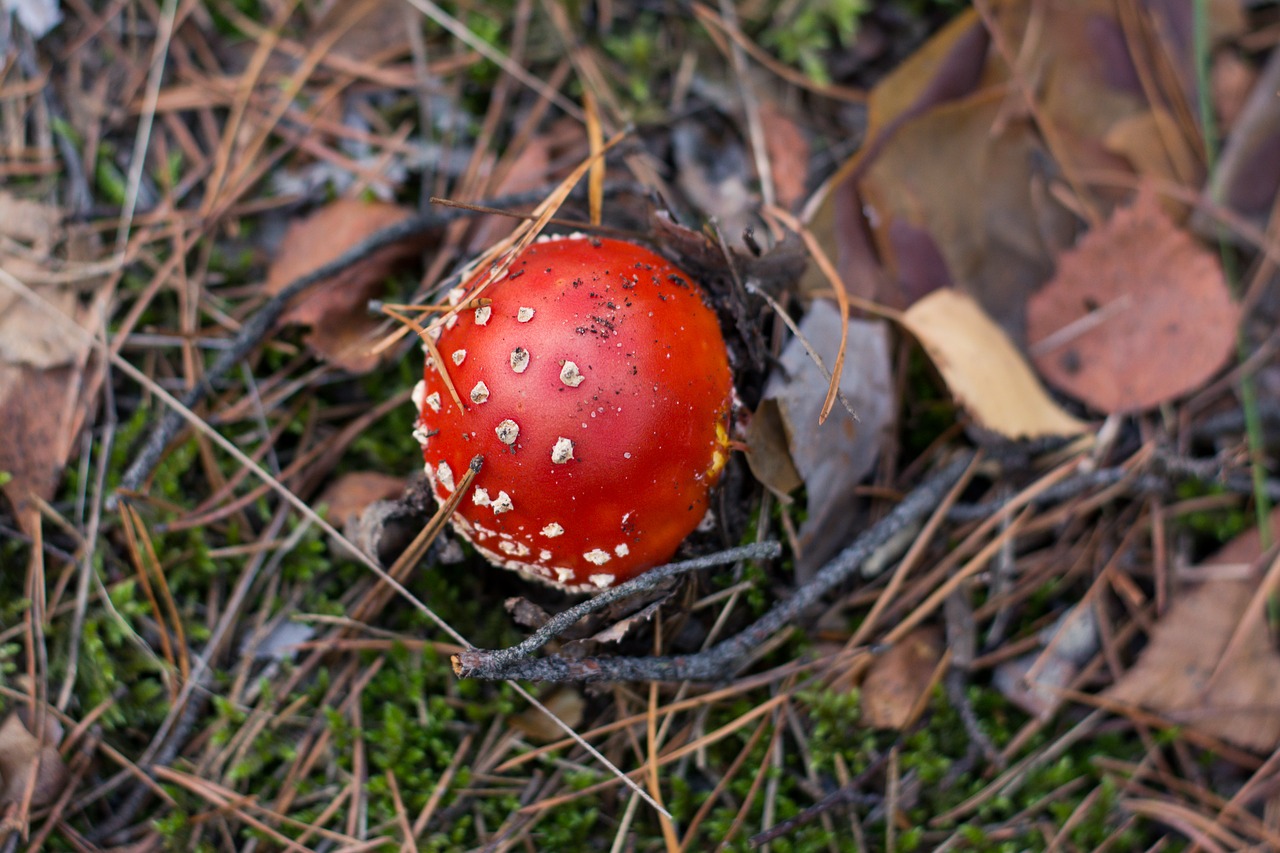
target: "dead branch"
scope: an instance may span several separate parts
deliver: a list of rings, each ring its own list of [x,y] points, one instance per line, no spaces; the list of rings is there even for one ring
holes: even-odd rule
[[[505,650],[469,650],[453,656],[453,667],[458,677],[563,682],[632,681],[720,681],[732,676],[740,662],[776,632],[790,623],[834,588],[851,578],[864,561],[899,532],[932,512],[970,464],[972,453],[962,453],[911,492],[898,506],[819,571],[811,581],[798,588],[791,597],[775,605],[768,613],[737,635],[705,651],[690,655],[647,657],[589,657],[575,660],[556,656],[532,659],[527,654],[543,644],[524,650],[529,641]]]

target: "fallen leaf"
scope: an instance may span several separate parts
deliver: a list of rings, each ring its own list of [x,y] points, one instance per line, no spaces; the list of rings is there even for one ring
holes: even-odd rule
[[[1226,661],[1221,658],[1258,587],[1255,581],[1216,580],[1201,584],[1179,596],[1155,626],[1149,642],[1134,665],[1105,693],[1109,698],[1146,707],[1177,723],[1198,729],[1240,747],[1261,752],[1272,752],[1280,742],[1280,657],[1268,635],[1265,620],[1258,619]]]
[[[875,657],[867,672],[860,691],[862,723],[874,728],[904,729],[914,721],[915,712],[922,706],[922,699],[933,684],[944,649],[942,630],[932,626],[923,626],[913,630],[883,653]]]
[[[538,743],[545,743],[557,740],[564,736],[564,730],[542,710],[536,707],[531,707],[508,718],[508,724],[525,735],[529,740]],[[584,719],[585,699],[576,688],[564,687],[542,699],[542,703],[570,728],[576,728]]]
[[[987,64],[988,36],[977,13],[971,10],[960,14],[877,84],[868,98],[868,125],[864,147],[841,166],[836,178],[839,182],[815,214],[810,227],[818,241],[833,254],[842,281],[851,294],[897,308],[905,308],[911,301],[901,299],[897,291],[894,271],[884,276],[872,247],[872,237],[860,182],[877,158],[892,146],[893,140],[911,120],[935,106],[968,96],[981,85]],[[828,286],[817,269],[810,270],[802,287],[808,292],[819,292]],[[926,163],[936,162],[939,140],[934,138]],[[876,227],[888,223],[877,217]]]
[[[786,503],[791,503],[789,493],[803,484],[803,479],[797,470],[789,450],[789,441],[779,402],[774,399],[764,399],[752,415],[746,431],[746,460],[755,478]]]
[[[551,614],[541,606],[523,597],[510,597],[504,601],[504,606],[515,622],[521,626],[535,630],[539,629],[550,620]]]
[[[382,293],[386,280],[396,265],[418,254],[422,240],[410,239],[380,249],[337,275],[320,282],[292,302],[281,317],[279,325],[296,324],[312,327],[305,341],[321,357],[353,373],[366,373],[376,366],[380,357],[370,352],[380,320],[367,314],[367,302]],[[412,217],[410,209],[385,203],[338,199],[290,226],[270,267],[264,289],[267,294],[276,294],[297,278],[333,260],[377,232]]]
[[[765,388],[764,405],[773,403],[784,434],[767,439],[774,442],[785,438],[785,450],[767,451],[762,444],[750,448],[748,462],[779,486],[787,485],[786,459],[769,460],[769,454],[785,453],[806,487],[808,517],[798,532],[802,555],[799,567],[803,575],[820,565],[847,543],[854,533],[848,525],[831,523],[834,519],[848,516],[858,484],[870,473],[894,417],[894,395],[890,364],[889,328],[883,321],[849,320],[845,368],[840,379],[840,391],[857,416],[857,421],[839,404],[821,425],[818,416],[826,397],[828,381],[799,338],[789,342]],[[830,369],[840,343],[841,313],[829,300],[815,300],[798,326],[802,336]],[[765,424],[759,425],[756,439],[764,439]]]
[[[1177,120],[1164,109],[1153,108],[1117,120],[1103,136],[1103,143],[1108,150],[1125,157],[1138,175],[1179,185],[1191,185],[1200,183],[1202,173],[1198,155],[1191,142],[1185,137]],[[1171,213],[1182,213],[1178,204],[1170,200],[1163,202]]]
[[[909,304],[942,284],[951,284],[972,296],[1015,341],[1022,340],[1025,299],[1052,274],[1051,256],[1059,241],[1067,245],[1076,227],[1064,210],[1035,189],[1044,183],[1044,148],[1031,124],[1023,121],[1001,122],[1007,94],[993,86],[966,98],[938,106],[904,125],[870,168],[858,186],[882,262],[905,296],[899,301]]]
[[[52,499],[62,470],[77,443],[77,437],[101,387],[102,371],[90,368],[91,349],[84,332],[76,332],[76,324],[88,332],[107,315],[110,293],[103,278],[97,277],[66,285],[42,282],[43,274],[54,271],[60,255],[79,262],[96,258],[97,243],[88,231],[68,231],[62,227],[62,213],[56,208],[0,192],[0,234],[8,243],[0,258],[5,277],[0,277],[0,435],[0,470],[10,475],[2,490],[14,508],[20,525],[29,533],[38,520],[29,504],[31,498]],[[13,279],[72,322],[54,321],[45,310],[24,298]]]
[[[0,805],[23,802],[34,777],[34,789],[30,792],[32,808],[40,808],[54,801],[67,781],[67,770],[55,743],[48,736],[43,743],[30,732],[17,713],[10,713],[0,725]]]
[[[791,209],[806,195],[810,150],[808,139],[797,124],[789,118],[779,106],[771,101],[765,100],[760,105],[760,120],[764,128],[764,141],[773,181],[776,203],[784,209]]]
[[[978,426],[1012,439],[1078,435],[1087,430],[1087,424],[1071,416],[1054,403],[1037,380],[1025,360],[1002,330],[983,311],[971,297],[950,289],[938,290],[911,306],[901,317],[902,325],[918,339],[940,372],[955,399],[970,415]]]
[[[399,497],[406,488],[403,478],[377,472],[356,471],[346,473],[328,485],[319,498],[319,503],[327,506],[326,518],[338,526],[347,523],[352,517],[360,514],[371,504],[379,500],[389,500]]]
[[[1062,255],[1055,278],[1027,303],[1028,341],[1036,366],[1048,382],[1105,413],[1143,411],[1197,389],[1226,363],[1233,351],[1240,310],[1231,297],[1217,257],[1176,226],[1162,208],[1154,190],[1143,189],[1129,208],[1119,209],[1104,226],[1086,235],[1075,249]]]

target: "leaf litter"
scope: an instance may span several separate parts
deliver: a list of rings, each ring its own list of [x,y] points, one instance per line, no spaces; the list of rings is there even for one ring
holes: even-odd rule
[[[333,3],[261,22],[230,6],[215,27],[199,14],[170,29],[158,7],[105,27],[72,8],[44,40],[15,42],[1,118],[18,190],[7,187],[3,269],[94,329],[107,317],[111,346],[147,380],[114,377],[91,439],[149,420],[161,389],[208,387],[199,415],[294,490],[292,505],[227,458],[208,435],[174,439],[124,511],[102,503],[126,448],[79,440],[98,390],[84,337],[10,310],[0,345],[35,393],[0,464],[28,511],[0,523],[27,536],[4,545],[28,570],[1,573],[0,664],[29,674],[0,684],[0,711],[45,702],[71,733],[58,750],[6,719],[1,751],[30,769],[33,745],[67,781],[10,797],[3,827],[94,844],[341,846],[530,846],[567,832],[569,847],[661,849],[784,835],[803,850],[910,832],[927,848],[962,846],[973,837],[1087,850],[1134,831],[1144,847],[1175,835],[1265,846],[1276,732],[1256,713],[1277,703],[1268,611],[1276,564],[1264,547],[1221,564],[1202,555],[1246,524],[1273,481],[1254,489],[1247,463],[1274,459],[1246,438],[1247,412],[1239,376],[1275,372],[1268,270],[1254,259],[1275,249],[1266,85],[1277,51],[1262,9],[1208,4],[1227,154],[1214,164],[1200,132],[1191,29],[1179,3],[979,1],[943,27],[872,2],[854,39],[823,54],[835,83],[817,82],[773,55],[756,10],[708,9],[656,29],[618,5],[580,28],[560,6],[524,3],[496,24],[372,0],[349,9]],[[455,681],[446,664],[462,637],[507,648],[573,602],[485,566],[452,541],[413,550],[435,507],[405,481],[420,463],[393,401],[411,381],[366,305],[388,288],[438,295],[483,236],[503,236],[485,264],[562,218],[580,225],[599,209],[604,225],[648,239],[698,272],[729,331],[739,372],[736,447],[714,518],[688,545],[688,557],[751,538],[787,542],[786,557],[688,573],[592,613],[530,660],[573,672],[626,665],[631,676],[607,687],[551,686],[541,695],[575,740],[515,685]],[[453,226],[360,260],[295,303],[231,371],[209,375],[208,356],[253,321],[263,297],[404,217],[429,194],[480,202],[524,186],[539,191],[532,225]],[[113,281],[107,242],[65,233],[114,234],[137,128],[149,132],[124,275]],[[605,157],[610,183],[577,195],[567,182],[615,129],[635,126]],[[1228,240],[1255,280],[1239,307],[1209,236]],[[354,523],[360,556],[300,508],[322,502]],[[739,650],[707,682],[662,676],[725,646]],[[940,641],[942,603],[965,597],[964,653]],[[278,250],[256,229],[268,214],[292,224]],[[167,58],[153,102],[145,87],[154,51]],[[227,259],[248,244],[269,257],[248,270]],[[432,628],[422,598],[462,631]],[[834,388],[851,404],[818,424]],[[825,360],[834,381],[809,358],[791,323]],[[1247,370],[1230,370],[1237,334]],[[74,478],[57,474],[90,447]],[[79,415],[43,402],[75,398]],[[95,200],[64,211],[57,197]]]
[[[1143,186],[1131,206],[1118,209],[1103,227],[1086,234],[1073,249],[1060,255],[1055,277],[1028,301],[1028,344],[1039,372],[1057,387],[1104,413],[1124,413],[1149,409],[1200,388],[1224,366],[1233,353],[1240,313],[1216,255],[1173,222],[1148,184]]]
[[[379,339],[380,319],[367,310],[368,301],[383,295],[387,279],[396,267],[420,251],[414,240],[406,240],[369,255],[365,260],[326,280],[293,301],[279,319],[279,325],[298,324],[311,328],[305,340],[320,357],[352,373],[367,373],[376,367],[380,359],[374,348]],[[333,260],[378,231],[404,221],[413,214],[408,209],[391,204],[339,199],[290,225],[269,268],[263,291],[271,296],[279,292],[291,282]]]

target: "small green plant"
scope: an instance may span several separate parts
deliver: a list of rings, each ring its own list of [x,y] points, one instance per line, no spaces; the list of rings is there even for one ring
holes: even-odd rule
[[[764,45],[775,52],[783,62],[799,66],[803,72],[817,83],[826,84],[832,81],[827,66],[827,52],[849,44],[856,32],[859,18],[869,8],[865,0],[813,0],[813,2],[781,2],[764,23],[761,37]]]

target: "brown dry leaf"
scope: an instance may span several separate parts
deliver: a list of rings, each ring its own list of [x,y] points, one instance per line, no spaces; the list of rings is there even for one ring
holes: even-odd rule
[[[1258,588],[1255,581],[1218,580],[1201,584],[1177,598],[1155,627],[1149,642],[1137,661],[1106,694],[1109,698],[1146,707],[1177,723],[1190,726],[1246,749],[1270,753],[1280,742],[1280,658],[1267,633],[1265,620],[1255,620],[1256,624],[1226,661],[1221,656]],[[1221,664],[1211,686],[1207,682]]]
[[[1185,138],[1177,121],[1164,109],[1154,108],[1118,119],[1103,136],[1103,142],[1107,149],[1126,158],[1137,174],[1181,185],[1191,185],[1199,182],[1201,168],[1198,154],[1190,140]],[[1172,212],[1178,209],[1176,203],[1166,202]]]
[[[1120,19],[1125,5],[1109,0],[1079,0],[1069,3],[1036,3],[1029,0],[992,0],[991,11],[1004,47],[1017,57],[1018,80],[1010,77],[1009,61],[973,12],[960,16],[875,87],[869,96],[867,143],[840,171],[852,177],[829,196],[812,223],[823,244],[838,254],[840,274],[850,289],[880,284],[845,247],[859,247],[859,229],[870,223],[876,249],[893,289],[861,294],[893,307],[906,306],[943,280],[970,294],[1021,346],[1026,299],[1052,275],[1054,256],[1074,239],[1075,219],[1057,198],[1083,193],[1078,207],[1104,214],[1122,197],[1118,191],[1080,179],[1086,169],[1124,170],[1199,185],[1202,167],[1198,136],[1182,110],[1152,111],[1143,79],[1175,101],[1193,90],[1191,51],[1179,3],[1152,2],[1133,9],[1151,36],[1134,45],[1135,22]],[[1214,32],[1227,32],[1239,17],[1239,2],[1214,3],[1210,11]],[[1022,96],[1023,85],[1034,91],[1037,110],[1033,117]],[[921,245],[936,255],[919,264]]]
[[[945,649],[941,630],[933,626],[922,626],[912,631],[882,654],[875,658],[868,671],[861,688],[861,719],[866,725],[876,728],[904,729],[912,723],[914,714],[926,692],[932,686],[936,671]]]
[[[1130,208],[1117,210],[1105,226],[1086,235],[1075,249],[1062,255],[1056,277],[1027,303],[1028,339],[1036,366],[1048,381],[1103,413],[1130,412],[1148,409],[1197,389],[1225,364],[1232,353],[1240,311],[1230,294],[1217,257],[1176,226],[1162,208],[1155,191],[1143,189]]]
[[[508,718],[508,725],[524,734],[530,741],[537,743],[547,743],[562,738],[565,731],[539,708],[531,707]],[[576,728],[584,719],[585,700],[580,692],[575,688],[565,687],[557,690],[542,700],[543,704],[561,720],[571,728]]]
[[[810,146],[807,138],[798,125],[787,116],[779,106],[771,101],[765,100],[760,105],[760,120],[764,127],[764,141],[774,186],[776,204],[785,209],[792,209],[805,195],[809,164]]]
[[[3,489],[25,530],[36,522],[24,509],[32,497],[52,498],[62,469],[75,446],[76,439],[100,388],[101,372],[89,369],[91,352],[84,333],[77,333],[73,325],[53,320],[46,311],[26,300],[15,288],[0,281],[0,436],[0,470],[12,476]],[[106,304],[110,294],[103,279],[94,278],[67,285],[38,283],[42,273],[49,272],[59,251],[72,260],[94,259],[96,244],[86,231],[69,233],[61,226],[61,210],[0,192],[0,234],[7,242],[6,251],[0,252],[0,269],[88,331],[107,314]]]
[[[861,172],[889,148],[903,127],[913,118],[940,104],[968,95],[982,83],[988,47],[987,35],[977,14],[971,10],[958,16],[875,86],[868,100],[867,144],[841,167],[839,175],[847,178],[830,193],[811,219],[810,229],[834,259],[841,279],[851,294],[899,309],[911,303],[901,298],[893,270],[885,277],[876,259],[859,184]],[[807,292],[821,292],[827,285],[819,270],[810,269],[802,286]],[[936,160],[937,138],[925,163]]]
[[[319,497],[319,503],[327,506],[326,519],[340,528],[361,515],[369,505],[381,500],[392,500],[401,496],[405,489],[405,479],[378,472],[361,472],[348,472],[330,484]]]
[[[992,87],[967,98],[938,106],[903,126],[868,171],[858,190],[875,226],[872,230],[879,256],[909,304],[941,284],[952,283],[973,297],[1016,340],[1021,340],[1024,301],[1052,272],[1051,257],[1059,242],[1068,245],[1075,225],[1064,211],[1035,188],[1044,181],[1037,164],[1043,161],[1043,150],[1033,126],[1018,120],[1000,125],[1006,97],[1002,89]]]
[[[619,643],[635,630],[640,625],[652,619],[661,607],[670,596],[668,595],[652,603],[621,620],[616,622],[589,638],[590,641],[600,643]]]
[[[778,401],[771,399],[764,399],[752,415],[746,431],[746,459],[755,478],[769,489],[785,503],[791,503],[789,493],[803,484],[803,479],[797,470],[789,451],[789,442],[784,421]]]
[[[31,798],[32,808],[39,808],[49,804],[58,796],[66,782],[67,770],[55,743],[48,739],[43,743],[28,730],[17,713],[11,713],[0,724],[0,805],[23,802],[35,771],[35,783]]]
[[[550,620],[551,614],[541,606],[523,597],[510,597],[504,601],[504,606],[515,622],[521,626],[535,630],[539,629]]]
[[[386,279],[397,264],[415,256],[421,247],[421,240],[408,240],[383,248],[314,287],[292,302],[280,320],[280,324],[309,325],[312,330],[305,341],[323,358],[353,373],[366,373],[378,364],[378,356],[370,352],[379,320],[367,314],[367,302],[381,293]],[[270,267],[264,289],[269,294],[276,294],[297,278],[340,256],[378,231],[412,217],[412,210],[391,204],[338,199],[290,226]]]
[[[902,316],[901,322],[921,343],[939,370],[956,400],[972,417],[978,426],[1012,439],[1078,435],[1086,431],[1087,424],[1071,416],[1051,400],[1020,353],[1000,328],[982,310],[972,298],[951,289],[938,290],[911,306]]]

